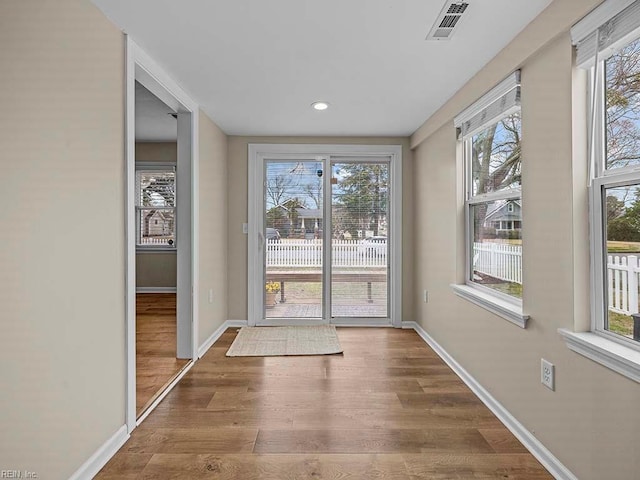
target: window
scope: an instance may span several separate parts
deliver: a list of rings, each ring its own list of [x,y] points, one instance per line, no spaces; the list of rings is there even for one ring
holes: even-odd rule
[[[572,41],[577,47],[577,66],[587,71],[590,79],[588,145],[590,219],[591,277],[591,332],[574,332],[566,329],[560,330],[569,348],[640,383],[640,323],[632,318],[639,311],[640,203],[640,2],[607,0],[571,29]]]
[[[593,217],[592,257],[600,267],[594,271],[593,292],[596,307],[593,313],[593,330],[608,335],[617,340],[634,342],[640,346],[640,324],[634,332],[632,315],[639,313],[638,290],[638,257],[640,253],[640,30],[634,39],[607,51],[591,69],[594,104],[593,143],[604,148],[593,148],[591,197]]]
[[[176,181],[175,166],[159,165],[141,165],[136,168],[136,182],[137,248],[176,248]]]
[[[528,319],[522,310],[523,277],[522,272],[522,200],[521,196],[522,174],[520,98],[520,72],[516,71],[455,118],[454,122],[460,143],[465,183],[464,205],[466,225],[465,285],[452,285],[456,294],[524,328]]]
[[[471,286],[484,288],[490,294],[517,302],[522,298],[522,252],[521,229],[513,229],[514,221],[521,222],[521,150],[520,146],[521,128],[519,105],[519,73],[516,72],[506,87],[499,86],[501,95],[466,121],[461,121],[461,137],[467,181],[465,204],[467,223],[466,233],[468,245],[466,262],[468,271],[466,281]]]

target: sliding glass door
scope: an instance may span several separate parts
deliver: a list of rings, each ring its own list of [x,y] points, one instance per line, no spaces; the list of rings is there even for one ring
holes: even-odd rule
[[[322,152],[295,155],[288,152],[254,155],[250,169],[250,205],[249,252],[249,323],[259,325],[333,323],[390,325],[395,311],[399,311],[399,282],[395,289],[391,278],[400,279],[399,256],[399,223],[393,200],[400,197],[398,192],[393,196],[400,169],[393,164],[400,152],[387,154],[359,152],[355,154]],[[283,147],[267,145],[265,149]]]

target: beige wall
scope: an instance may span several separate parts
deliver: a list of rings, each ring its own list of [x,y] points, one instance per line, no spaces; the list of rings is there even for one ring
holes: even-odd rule
[[[170,162],[177,163],[177,142],[136,142],[135,147],[135,156],[136,162]]]
[[[228,299],[227,262],[228,256],[227,217],[228,213],[227,154],[227,137],[204,113],[200,111],[199,124],[199,216],[199,322],[198,345],[202,345],[223,322],[229,318],[227,312]],[[213,289],[213,303],[209,302],[209,289]]]
[[[247,235],[242,233],[242,223],[246,223],[248,218],[247,194],[248,170],[248,144],[253,143],[312,144],[378,144],[401,145],[403,158],[403,216],[405,220],[403,228],[403,282],[405,286],[403,294],[403,320],[413,320],[412,290],[406,287],[411,285],[413,277],[413,225],[411,220],[413,216],[412,188],[413,162],[408,138],[389,137],[250,137],[230,136],[228,155],[228,184],[229,188],[228,205],[228,245],[229,319],[247,319]]]
[[[66,479],[124,424],[125,368],[124,337],[124,110],[124,44],[122,34],[87,0],[38,1],[34,0],[7,0],[0,3],[0,94],[5,115],[0,116],[0,179],[0,219],[3,226],[0,256],[0,358],[3,392],[0,396],[0,469],[26,469],[37,472],[42,479]]]
[[[175,288],[177,285],[177,256],[174,251],[166,252],[148,252],[138,251],[136,254],[136,286],[144,288],[163,287],[171,287]]]
[[[136,254],[136,287],[176,287],[177,273],[176,252],[148,252],[138,251]],[[136,162],[162,162],[177,163],[177,142],[136,142],[135,149],[135,154]]]
[[[559,32],[552,21],[547,32],[535,21],[536,41],[542,47],[523,60],[511,55],[519,51],[523,38],[532,41],[530,30],[524,32],[443,108],[442,112],[457,113],[467,105],[471,94],[488,90],[493,85],[481,79],[502,79],[515,67],[522,66],[522,122],[524,253],[524,311],[532,316],[526,331],[454,295],[448,284],[462,281],[463,253],[460,247],[463,231],[460,180],[461,171],[456,158],[456,142],[452,119],[441,116],[442,124],[426,124],[413,138],[416,145],[414,174],[415,210],[420,213],[415,219],[416,266],[413,293],[417,320],[435,339],[562,462],[582,480],[638,478],[640,445],[640,389],[636,383],[568,350],[556,329],[586,325],[588,312],[588,239],[586,232],[585,165],[581,155],[572,160],[572,80],[575,76],[575,88],[583,88],[583,77],[572,70],[572,49],[568,32]],[[546,358],[556,365],[556,392],[549,391],[540,384],[540,358]],[[556,1],[551,7],[567,12],[573,7],[573,20],[565,18],[568,27],[596,2]],[[421,291],[426,288],[430,292],[429,303],[421,303]],[[583,109],[585,96],[576,94],[576,108]]]

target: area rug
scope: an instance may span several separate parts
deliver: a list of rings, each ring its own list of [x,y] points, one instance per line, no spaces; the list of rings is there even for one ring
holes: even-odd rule
[[[296,326],[274,327],[245,327],[241,328],[234,341],[226,354],[227,357],[246,356],[277,356],[300,355],[321,355],[341,353],[343,351],[340,345],[335,327],[331,325],[322,325],[320,326]]]

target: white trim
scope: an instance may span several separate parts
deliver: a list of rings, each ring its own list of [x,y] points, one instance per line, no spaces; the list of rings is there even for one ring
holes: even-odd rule
[[[498,418],[545,468],[558,480],[578,480],[575,475],[523,425],[498,401],[466,370],[416,322],[403,322],[401,327],[415,330],[422,339],[434,350],[474,393]]]
[[[161,393],[143,413],[137,420],[136,425],[139,426],[147,417],[160,403],[171,391],[173,388],[195,364],[195,360],[192,360],[185,366],[171,382],[164,389]]]
[[[522,328],[526,328],[527,322],[530,317],[524,314],[521,306],[499,298],[497,296],[486,293],[476,288],[466,285],[450,284],[455,294],[497,315]]]
[[[199,311],[200,279],[199,242],[200,227],[199,220],[199,207],[200,203],[199,190],[200,186],[199,181],[199,153],[200,149],[199,136],[199,106],[195,105],[191,113],[191,226],[191,298],[192,302],[191,315],[192,327],[191,349],[192,353],[191,356],[194,361],[198,359]]]
[[[112,436],[89,457],[69,478],[69,480],[79,480],[90,479],[94,477],[125,443],[129,437],[127,430],[127,425],[122,425]]]
[[[202,358],[211,347],[221,336],[228,328],[235,328],[240,327],[247,326],[247,320],[226,320],[223,324],[214,331],[208,339],[204,341],[202,345],[198,349],[198,359]]]
[[[402,310],[402,181],[403,166],[401,145],[377,145],[295,144],[248,144],[248,248],[247,269],[248,301],[247,308],[249,325],[272,325],[275,320],[282,324],[280,319],[262,319],[262,304],[264,295],[263,276],[259,267],[264,246],[264,239],[262,234],[263,220],[261,209],[264,174],[264,159],[324,161],[330,165],[333,159],[341,161],[353,157],[372,159],[376,157],[390,158],[391,194],[390,198],[391,218],[390,226],[392,247],[389,279],[390,287],[390,315],[392,324],[397,327],[401,326]],[[330,312],[325,312],[325,319],[311,320],[314,325],[329,318]]]
[[[630,379],[640,383],[640,352],[634,349],[624,346],[619,343],[592,332],[575,332],[565,329],[559,329],[558,332],[563,338],[566,344],[569,349],[594,361]]]
[[[125,100],[125,175],[126,188],[125,209],[125,248],[126,254],[125,271],[125,357],[127,368],[125,395],[125,422],[129,433],[136,427],[136,299],[135,295],[136,285],[136,218],[135,207],[136,203],[135,192],[136,175],[135,168],[135,45],[127,34],[126,38],[125,79],[126,83]]]
[[[176,293],[177,290],[176,287],[136,287],[136,293]]]

